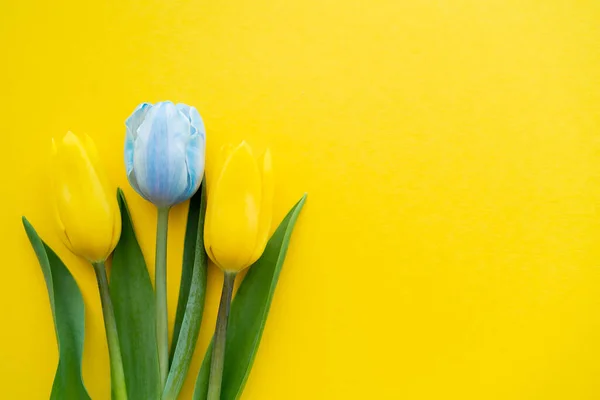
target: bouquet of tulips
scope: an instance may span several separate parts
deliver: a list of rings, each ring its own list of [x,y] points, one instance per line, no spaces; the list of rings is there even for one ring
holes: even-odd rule
[[[135,232],[123,192],[113,190],[101,165],[101,159],[90,136],[68,133],[53,145],[53,203],[59,235],[70,251],[88,261],[95,271],[102,307],[110,360],[112,399],[117,400],[177,400],[187,374],[200,329],[205,297],[208,258],[224,272],[224,281],[215,331],[197,378],[193,398],[199,400],[232,400],[240,397],[254,360],[293,228],[305,200],[306,194],[293,207],[270,238],[274,184],[271,156],[268,149],[259,160],[246,142],[222,148],[211,172],[204,174],[206,133],[202,118],[195,108],[186,104],[142,103],[126,121],[125,163],[128,180],[137,193],[157,207],[155,279],[153,287]],[[28,220],[23,218],[24,227],[39,261],[47,286],[59,350],[59,359],[50,399],[91,399],[83,383],[81,366],[84,334],[84,303],[77,284],[59,257],[38,235]],[[175,323],[171,339],[169,335],[167,305],[167,238],[169,209],[190,199],[183,253],[182,271]],[[232,303],[233,288],[237,273],[249,268],[246,274]],[[107,260],[111,265],[110,282],[107,276]]]

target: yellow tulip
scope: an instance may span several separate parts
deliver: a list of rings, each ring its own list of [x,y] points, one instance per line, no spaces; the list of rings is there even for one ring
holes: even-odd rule
[[[86,135],[77,135],[69,132],[57,143],[53,140],[53,154],[54,200],[55,212],[60,236],[67,247],[74,253],[93,263],[104,262],[114,249],[119,239],[121,231],[121,219],[115,192],[110,185],[105,172],[102,168],[95,145],[90,137]]]
[[[212,172],[207,175],[208,199],[204,234],[205,248],[211,260],[225,272],[239,272],[254,263],[262,254],[266,245],[271,225],[274,186],[271,153],[267,150],[260,160],[255,159],[251,148],[245,141],[235,147],[227,146],[223,148]]]

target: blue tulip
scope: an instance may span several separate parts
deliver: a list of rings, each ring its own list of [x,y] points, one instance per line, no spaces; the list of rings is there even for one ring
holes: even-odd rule
[[[197,190],[202,180],[205,162],[205,128],[201,117],[194,107],[183,104],[176,104],[169,101],[155,104],[141,103],[126,121],[125,161],[128,180],[137,193],[160,208],[166,208],[189,199]]]

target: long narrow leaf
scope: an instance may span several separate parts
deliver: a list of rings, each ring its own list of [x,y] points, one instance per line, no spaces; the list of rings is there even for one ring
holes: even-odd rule
[[[79,400],[90,400],[89,396],[83,382],[81,365],[83,352],[85,319],[83,298],[76,282],[64,264],[51,248],[43,242],[27,219],[23,216],[23,225],[38,259],[45,279],[55,326],[55,331],[59,349],[59,362],[54,380],[50,400],[70,399]]]
[[[131,218],[123,192],[119,188],[118,199],[122,221],[122,230],[121,237],[113,255],[112,268],[110,279],[110,291],[113,302],[118,331],[128,395],[128,400],[156,400],[160,398],[159,374],[155,318],[156,317],[154,292],[141,249],[137,241]]]
[[[240,397],[252,367],[264,328],[278,279],[285,257],[294,225],[306,199],[306,194],[300,200],[289,212],[270,239],[262,256],[256,263],[252,265],[239,288],[231,306],[226,344],[221,400],[234,400]],[[196,383],[193,400],[205,400],[207,395],[212,346],[209,346],[200,370]]]
[[[200,225],[202,199],[205,185],[203,181],[202,186],[190,200],[189,205],[184,243],[182,270],[177,308],[170,353],[170,364],[172,362],[184,317],[185,312],[188,301],[194,268],[194,264],[196,256],[198,236],[202,240],[203,223]],[[206,257],[203,261],[206,263]],[[204,257],[206,256],[203,251]]]
[[[203,235],[206,206],[206,191],[204,182],[201,188],[192,198],[189,206],[184,253],[184,260],[179,300],[177,312],[177,317],[182,316],[180,324],[176,318],[175,332],[172,345],[175,349],[165,388],[162,396],[162,400],[176,400],[182,387],[192,359],[200,328],[204,306],[204,302],[206,290],[207,268],[207,256],[205,249]],[[179,311],[183,309],[183,315]]]

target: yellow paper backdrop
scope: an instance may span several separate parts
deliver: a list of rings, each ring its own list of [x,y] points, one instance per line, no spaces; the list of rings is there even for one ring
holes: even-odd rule
[[[47,399],[58,357],[43,277],[19,220],[24,213],[67,263],[81,287],[86,305],[85,382],[94,399],[109,399],[109,373],[101,310],[92,269],[68,253],[54,233],[47,195],[50,138],[72,130],[93,135],[113,181],[125,189],[147,261],[153,266],[155,211],[128,187],[123,162],[124,120],[139,102],[169,99],[196,105],[208,128],[208,158],[225,142],[246,139],[259,150],[271,146],[277,173],[276,222],[305,191],[310,195],[295,231],[256,362],[244,394],[243,400],[298,399],[600,399],[600,14],[600,2],[593,0],[330,0],[59,1],[4,1],[0,7],[1,250],[0,307],[0,382],[3,399]],[[172,212],[169,248],[169,307],[172,324],[176,305],[186,204]],[[215,320],[221,274],[211,268],[206,312],[200,342],[182,398],[189,400],[199,365]]]

